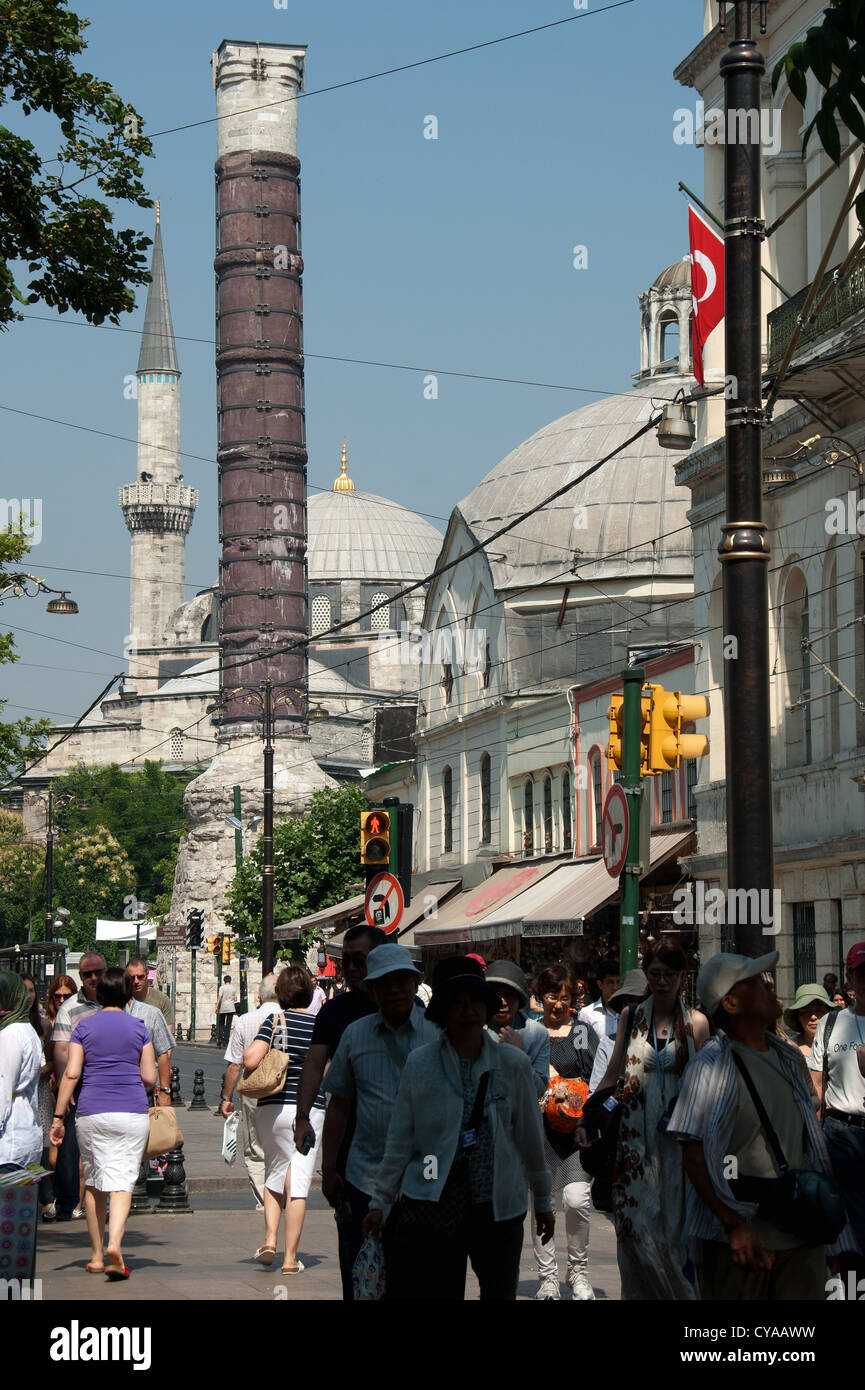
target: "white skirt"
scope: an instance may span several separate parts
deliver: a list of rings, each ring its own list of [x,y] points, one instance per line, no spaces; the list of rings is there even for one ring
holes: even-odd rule
[[[276,1104],[257,1106],[255,1121],[265,1158],[265,1186],[276,1195],[284,1193],[288,1169],[291,1168],[290,1198],[307,1198],[319,1150],[325,1115],[325,1108],[313,1108],[310,1112],[310,1122],[315,1133],[315,1143],[307,1155],[300,1154],[295,1147],[293,1138],[296,1110],[296,1105]]]
[[[75,1127],[78,1141],[85,1185],[101,1192],[132,1192],[137,1180],[149,1133],[149,1123],[147,1114],[120,1112],[106,1112],[77,1118]]]

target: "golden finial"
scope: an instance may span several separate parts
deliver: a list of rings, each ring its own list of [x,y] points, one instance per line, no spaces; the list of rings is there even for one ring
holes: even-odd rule
[[[158,198],[156,201],[156,224],[159,225],[160,219],[160,201]]]
[[[343,438],[340,465],[340,474],[334,482],[332,486],[332,491],[337,492],[343,492],[354,491],[355,487],[353,481],[347,474],[347,440]]]

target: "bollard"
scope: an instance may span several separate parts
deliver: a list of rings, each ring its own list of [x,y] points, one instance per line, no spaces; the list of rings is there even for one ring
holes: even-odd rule
[[[133,1190],[130,1210],[130,1214],[146,1214],[152,1210],[151,1202],[147,1192],[147,1183],[149,1175],[149,1160],[144,1159],[140,1167],[138,1176]]]
[[[211,1025],[210,1041],[213,1043],[217,1043],[217,1027],[216,1023]]]
[[[170,1077],[171,1076],[170,1088],[171,1092],[171,1103],[173,1107],[184,1105],[181,1092],[180,1073],[179,1067],[171,1067]]]
[[[177,1023],[175,1031],[175,1037],[177,1042],[183,1041],[183,1036],[182,1025],[178,1024]]]
[[[183,1145],[177,1147],[168,1153],[168,1163],[164,1175],[164,1184],[159,1200],[154,1209],[156,1213],[176,1214],[193,1211],[188,1199],[188,1192]]]
[[[205,1086],[203,1069],[196,1069],[194,1075],[193,1098],[188,1107],[190,1111],[207,1109],[205,1098]]]
[[[221,1108],[222,1098],[225,1094],[225,1090],[227,1071],[224,1071],[222,1075],[220,1090],[220,1099],[213,1113],[218,1116],[221,1112]]]

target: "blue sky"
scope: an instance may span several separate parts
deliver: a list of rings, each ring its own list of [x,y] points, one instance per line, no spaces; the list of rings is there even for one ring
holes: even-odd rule
[[[341,439],[348,436],[350,472],[357,486],[425,513],[440,530],[450,510],[497,461],[545,423],[595,399],[592,390],[627,391],[638,364],[638,297],[662,268],[687,252],[686,204],[676,181],[702,191],[701,153],[672,141],[675,108],[694,105],[694,93],[673,82],[672,70],[701,37],[701,2],[641,0],[601,14],[601,0],[589,0],[589,10],[569,25],[343,90],[304,98],[300,107],[309,486],[329,486],[338,469]],[[28,564],[52,586],[70,588],[82,608],[78,618],[51,618],[40,600],[6,601],[1,626],[14,629],[21,662],[0,672],[8,719],[42,712],[74,719],[123,663],[128,618],[129,539],[118,506],[118,487],[135,478],[135,444],[86,432],[97,429],[135,440],[136,404],[123,398],[124,377],[137,366],[138,336],[70,323],[35,305],[50,320],[19,323],[0,337],[0,404],[85,427],[79,430],[1,411],[0,496],[42,498],[43,535]],[[214,116],[209,54],[225,38],[308,44],[307,88],[314,89],[575,14],[571,0],[466,0],[299,3],[151,0],[147,6],[92,0],[72,6],[91,20],[83,63],[144,115],[149,133]],[[167,274],[182,375],[182,444],[184,477],[202,498],[187,546],[188,595],[215,581],[217,562],[216,473],[215,459],[215,388],[213,362],[214,127],[210,124],[158,138],[144,178],[161,203]],[[440,376],[436,401],[424,399],[423,374],[436,368],[591,388],[587,394]],[[57,146],[50,121],[16,121],[9,107],[1,118],[30,136],[47,158]],[[318,360],[315,353],[411,365],[410,372]],[[152,234],[152,211],[121,208],[120,223]],[[145,290],[123,328],[141,328]],[[573,247],[587,247],[588,269],[573,269]],[[424,139],[426,116],[438,118],[438,140]]]

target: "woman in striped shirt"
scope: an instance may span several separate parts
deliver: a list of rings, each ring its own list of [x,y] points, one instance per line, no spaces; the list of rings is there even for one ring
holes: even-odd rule
[[[308,1010],[314,991],[314,981],[304,966],[290,965],[281,971],[276,981],[275,990],[282,1012],[266,1016],[256,1037],[244,1053],[243,1064],[250,1072],[260,1064],[271,1046],[288,1053],[290,1058],[283,1089],[258,1101],[256,1123],[264,1152],[266,1165],[264,1195],[265,1239],[253,1257],[261,1264],[270,1265],[275,1255],[281,1215],[285,1211],[285,1254],[282,1274],[298,1274],[305,1268],[296,1255],[305,1217],[306,1201],[314,1171],[324,1121],[325,1099],[319,1089],[308,1116],[315,1135],[314,1144],[306,1154],[295,1148],[293,1135],[297,1102],[297,1086],[309,1048],[315,1020]]]

